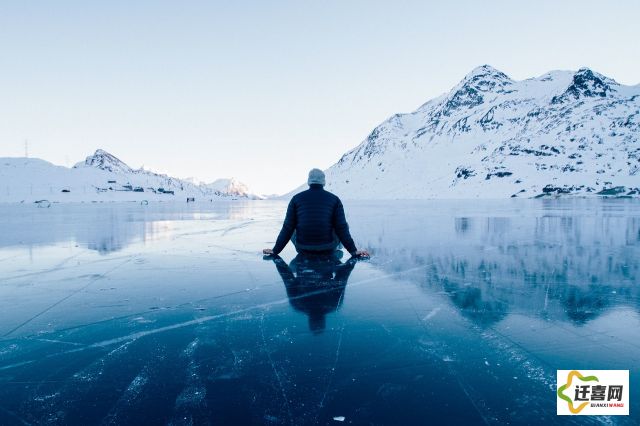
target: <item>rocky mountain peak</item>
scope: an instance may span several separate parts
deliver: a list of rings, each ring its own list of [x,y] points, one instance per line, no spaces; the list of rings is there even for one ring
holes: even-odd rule
[[[484,99],[483,94],[496,93],[494,94],[508,93],[513,82],[507,75],[489,65],[482,65],[474,69],[468,74],[464,78],[459,84],[455,86],[450,95],[443,105],[442,114],[446,116],[451,115],[454,110],[458,110],[462,108],[472,108],[483,103]]]
[[[582,68],[573,75],[571,83],[563,94],[552,99],[552,103],[561,103],[570,99],[575,100],[579,99],[582,97],[606,97],[609,92],[611,92],[611,87],[609,83],[614,82],[594,72],[588,68]]]
[[[501,87],[512,84],[513,82],[506,74],[487,64],[475,68],[468,74],[464,78],[461,83],[468,86],[472,86],[481,91],[488,91],[493,90],[496,86]]]
[[[94,154],[87,157],[84,162],[81,162],[75,165],[74,168],[83,167],[92,167],[112,172],[121,173],[129,173],[134,171],[128,165],[113,155],[101,149],[97,149]]]

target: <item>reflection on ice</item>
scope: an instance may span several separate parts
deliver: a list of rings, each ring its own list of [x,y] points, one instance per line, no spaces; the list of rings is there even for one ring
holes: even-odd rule
[[[348,279],[357,261],[353,257],[343,264],[340,260],[343,251],[338,251],[332,256],[314,256],[298,254],[288,266],[279,256],[273,256],[273,261],[285,285],[290,304],[296,310],[306,314],[309,322],[309,329],[315,333],[321,333],[326,327],[326,315],[337,310],[341,305]]]
[[[264,260],[258,250],[270,244],[282,220],[286,202],[232,202],[209,205],[52,205],[48,210],[26,205],[0,205],[0,271],[0,424],[207,424],[332,424],[336,417],[355,424],[423,424],[426,419],[437,424],[599,424],[638,424],[638,410],[623,418],[560,418],[555,415],[555,369],[630,369],[631,389],[640,386],[640,264],[640,206],[635,200],[509,200],[492,202],[362,202],[345,204],[355,240],[374,254],[365,262],[335,257],[313,258],[298,257],[289,245],[280,258]]]
[[[481,209],[470,210],[475,216],[460,216],[454,211],[436,211],[426,218],[420,209],[408,209],[401,215],[372,218],[366,226],[383,231],[367,243],[376,250],[375,262],[387,271],[399,271],[424,266],[420,276],[413,277],[417,284],[426,289],[445,291],[461,312],[480,324],[498,321],[511,311],[523,311],[553,319],[567,319],[578,324],[594,319],[608,309],[621,305],[640,308],[640,289],[637,285],[640,268],[640,222],[634,203],[596,203],[585,200],[559,202],[551,205],[547,199],[543,209],[535,210],[514,203],[511,210],[488,210],[486,214],[502,216],[484,216]],[[418,229],[405,223],[422,225]]]
[[[205,205],[208,210],[202,211],[192,204],[157,204],[141,205],[134,203],[53,204],[49,209],[38,209],[32,204],[0,204],[0,216],[4,218],[0,225],[0,249],[7,247],[39,247],[67,242],[72,242],[103,254],[121,250],[132,244],[171,237],[176,231],[173,227],[180,223],[185,224],[189,221],[237,221],[248,217],[255,212],[255,207],[250,203],[220,202],[213,206]]]

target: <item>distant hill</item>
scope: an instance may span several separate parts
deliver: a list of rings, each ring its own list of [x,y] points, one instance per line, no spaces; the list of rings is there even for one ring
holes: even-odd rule
[[[260,197],[251,193],[247,186],[233,179],[222,179],[210,184],[200,184],[141,169],[135,170],[113,155],[103,150],[99,149],[83,161],[78,163],[72,168],[57,166],[38,158],[0,158],[0,202],[34,201],[44,199],[51,201],[95,201],[178,200],[184,202],[188,198],[193,198],[197,201],[215,199],[229,199],[236,198],[255,199]]]

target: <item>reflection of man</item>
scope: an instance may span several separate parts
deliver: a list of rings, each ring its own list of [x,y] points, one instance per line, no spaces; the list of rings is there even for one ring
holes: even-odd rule
[[[296,310],[308,315],[309,329],[315,333],[321,333],[326,327],[326,315],[337,310],[341,306],[347,281],[357,261],[354,257],[343,263],[339,260],[342,252],[337,251],[330,255],[322,256],[298,254],[289,266],[280,256],[265,257],[273,260],[280,275],[285,285],[290,304]]]
[[[268,255],[279,254],[291,239],[298,253],[313,254],[330,254],[342,244],[353,257],[368,257],[369,253],[365,250],[358,250],[350,234],[342,203],[337,196],[323,189],[325,182],[325,173],[318,169],[312,169],[309,173],[308,181],[309,189],[295,195],[289,203],[284,223],[273,248],[264,249],[263,253]]]

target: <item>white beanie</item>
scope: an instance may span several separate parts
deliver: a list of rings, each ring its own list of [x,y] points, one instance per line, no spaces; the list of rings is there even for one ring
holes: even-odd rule
[[[317,184],[319,184],[323,186],[325,185],[325,175],[323,171],[319,169],[315,168],[309,172],[308,181],[308,185]]]

